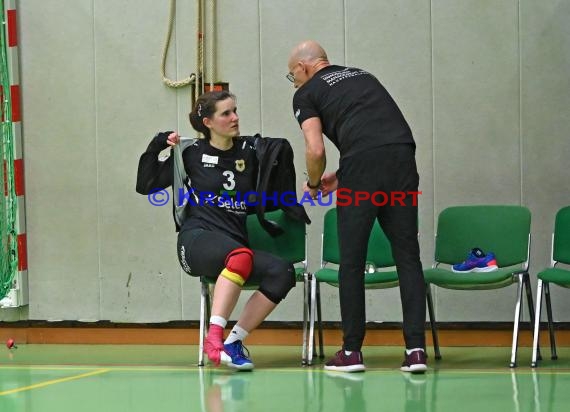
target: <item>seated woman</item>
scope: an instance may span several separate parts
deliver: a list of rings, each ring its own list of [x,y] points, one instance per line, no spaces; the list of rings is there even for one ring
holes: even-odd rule
[[[207,277],[215,281],[209,331],[205,340],[204,352],[215,365],[223,364],[241,370],[251,370],[254,366],[242,342],[273,310],[295,284],[295,275],[293,266],[279,257],[249,248],[246,226],[248,208],[243,195],[256,189],[258,164],[255,148],[249,141],[239,135],[239,119],[234,95],[226,91],[206,92],[199,97],[189,117],[193,128],[204,135],[205,139],[199,139],[183,151],[182,156],[185,170],[190,180],[190,195],[195,201],[187,202],[186,218],[179,230],[177,255],[184,270],[190,275]],[[146,195],[150,191],[170,186],[173,180],[172,157],[165,162],[158,161],[158,154],[163,150],[180,142],[180,136],[175,132],[158,133],[140,159],[137,185],[137,191]],[[253,280],[260,285],[247,302],[236,324],[224,341],[223,334],[227,321],[235,307],[243,285]]]

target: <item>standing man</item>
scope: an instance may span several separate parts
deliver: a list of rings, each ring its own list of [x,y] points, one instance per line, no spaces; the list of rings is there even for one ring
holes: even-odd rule
[[[308,179],[303,188],[314,198],[320,189],[325,196],[339,188],[343,189],[343,206],[337,205],[340,256],[339,289],[344,346],[325,365],[325,369],[349,372],[365,371],[361,348],[364,340],[366,319],[364,277],[367,247],[374,219],[378,220],[390,242],[399,278],[403,315],[403,330],[406,348],[402,371],[422,374],[427,369],[425,347],[425,303],[426,289],[419,253],[417,198],[419,180],[415,159],[415,143],[410,128],[397,105],[381,83],[371,74],[363,70],[330,64],[324,49],[314,41],[303,41],[292,50],[288,62],[288,78],[297,90],[293,99],[293,111],[305,137]],[[334,172],[325,173],[326,160],[323,132],[340,151],[339,170]],[[384,198],[371,195],[380,192],[388,196],[415,193],[395,202],[389,201],[381,207]],[[346,201],[347,192],[352,195],[351,201]]]

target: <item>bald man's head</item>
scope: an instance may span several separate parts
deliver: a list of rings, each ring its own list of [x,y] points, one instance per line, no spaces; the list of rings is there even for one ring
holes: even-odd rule
[[[297,88],[301,86],[313,77],[316,72],[325,67],[330,65],[327,55],[325,51],[320,44],[312,40],[307,40],[300,43],[292,49],[289,57],[288,64],[289,71],[288,78],[294,83],[294,87]]]
[[[327,55],[325,51],[320,44],[315,41],[311,40],[307,40],[300,43],[296,46],[292,50],[290,55],[289,62],[294,61],[301,61],[312,62],[316,60],[324,60],[328,61]]]

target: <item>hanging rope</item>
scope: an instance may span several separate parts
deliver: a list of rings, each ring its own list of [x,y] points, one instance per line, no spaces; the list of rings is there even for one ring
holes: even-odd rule
[[[197,0],[197,29],[198,33],[197,46],[197,71],[196,69],[197,77],[197,94],[199,95],[204,92],[204,23],[205,19],[204,17],[205,13],[204,0]]]
[[[208,27],[208,44],[209,48],[208,59],[208,70],[210,85],[211,90],[213,90],[216,79],[215,66],[215,46],[216,42],[215,35],[215,28],[216,20],[215,22],[216,10],[216,0],[210,0],[210,17]]]
[[[167,56],[173,29],[176,12],[176,0],[171,0],[170,3],[169,21],[166,39],[165,44],[163,49],[161,73],[163,82],[168,86],[174,88],[180,88],[191,84],[195,84],[196,80],[196,74],[192,73],[191,75],[186,78],[182,80],[172,80],[166,77],[166,64]]]

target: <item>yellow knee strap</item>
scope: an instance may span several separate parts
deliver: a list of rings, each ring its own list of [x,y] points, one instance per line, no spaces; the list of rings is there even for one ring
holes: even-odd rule
[[[243,286],[245,282],[245,278],[244,280],[243,277],[236,273],[231,271],[226,268],[224,268],[221,273],[221,277],[222,276],[227,279],[236,284],[239,286]]]

